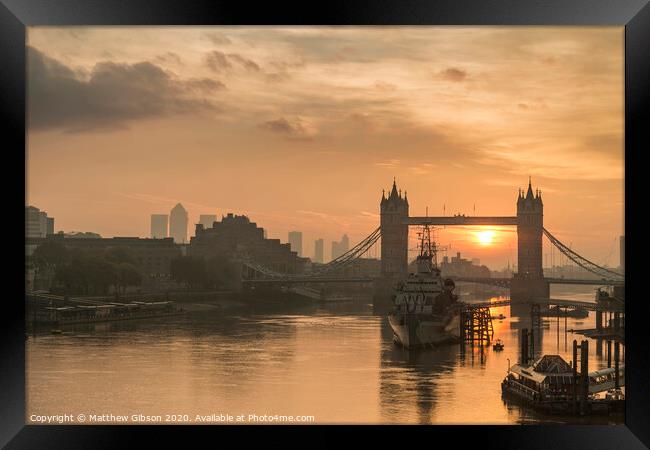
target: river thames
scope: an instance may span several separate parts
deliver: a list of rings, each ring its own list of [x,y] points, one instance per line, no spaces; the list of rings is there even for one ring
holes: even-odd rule
[[[319,424],[495,424],[550,423],[623,423],[623,416],[585,417],[543,416],[502,399],[500,385],[509,365],[518,362],[520,328],[530,328],[530,316],[512,317],[510,307],[493,308],[492,315],[504,314],[505,319],[494,321],[495,338],[502,339],[505,345],[503,352],[453,345],[412,352],[395,346],[385,315],[374,314],[371,298],[357,298],[352,302],[267,310],[257,307],[222,309],[208,303],[193,306],[186,315],[156,319],[107,323],[64,329],[62,334],[37,333],[27,336],[27,423],[34,423],[30,417],[66,414],[79,415],[147,416],[172,417],[181,423],[197,423],[197,416],[216,418],[231,416],[305,416],[304,421]],[[536,338],[536,354],[558,354],[570,362],[572,341],[586,338],[565,330],[565,319],[546,317]],[[565,290],[552,289],[551,296],[593,301],[594,289],[587,286]],[[590,370],[607,367],[606,344],[600,352],[596,340],[590,340]],[[593,328],[596,322],[592,312],[587,319],[567,318],[567,329]],[[460,300],[477,301],[497,297],[471,293]],[[246,424],[266,421],[247,419]]]

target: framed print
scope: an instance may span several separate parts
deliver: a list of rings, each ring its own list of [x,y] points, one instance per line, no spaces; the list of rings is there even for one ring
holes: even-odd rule
[[[299,7],[208,2],[56,2],[2,0],[2,122],[6,139],[9,249],[24,257],[24,274],[13,257],[8,263],[3,354],[2,443],[9,448],[122,447],[176,433],[184,446],[192,438],[247,440],[265,434],[310,446],[315,433],[365,431],[381,439],[415,433],[420,438],[521,448],[547,448],[551,440],[561,448],[643,448],[649,444],[646,315],[637,260],[640,193],[639,155],[647,145],[648,37],[650,8],[645,1],[597,2],[339,2]],[[9,220],[24,206],[25,222]]]

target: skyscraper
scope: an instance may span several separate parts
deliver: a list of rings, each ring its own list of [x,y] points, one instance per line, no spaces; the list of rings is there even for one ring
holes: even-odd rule
[[[332,246],[331,259],[333,260],[337,258],[345,253],[349,250],[349,238],[345,233],[342,237],[340,242],[333,241]]]
[[[151,214],[151,238],[160,239],[169,237],[168,228],[169,216],[166,214]]]
[[[324,261],[324,241],[321,237],[315,241],[314,262],[321,263],[325,262]]]
[[[206,228],[212,228],[214,222],[218,220],[216,215],[200,215],[199,222],[201,224]]]
[[[346,233],[342,237],[340,245],[341,254],[348,252],[349,248],[349,239]]]
[[[288,233],[288,241],[291,247],[291,250],[297,252],[297,256],[302,256],[302,232],[298,231],[292,231]]]
[[[187,243],[188,221],[188,214],[184,207],[179,203],[171,210],[169,224],[169,231],[170,237],[173,237],[175,243],[181,244],[182,243]]]

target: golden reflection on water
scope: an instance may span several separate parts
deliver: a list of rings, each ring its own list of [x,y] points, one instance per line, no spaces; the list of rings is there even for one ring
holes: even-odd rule
[[[506,315],[505,320],[494,320],[495,337],[503,340],[505,348],[503,352],[453,345],[419,351],[407,351],[393,345],[391,331],[383,315],[373,315],[371,306],[363,301],[329,308],[313,307],[293,314],[272,312],[262,314],[209,312],[191,313],[185,316],[151,321],[114,323],[70,330],[61,335],[41,334],[30,336],[27,342],[27,416],[71,413],[129,415],[202,414],[249,414],[314,415],[316,423],[423,423],[442,424],[481,423],[500,424],[545,421],[577,421],[581,419],[540,417],[515,405],[507,405],[501,398],[500,384],[509,363],[517,363],[519,330],[530,325],[530,316],[511,317],[510,307],[494,308],[493,315]],[[564,333],[564,318],[558,324],[556,318],[544,318],[541,330],[535,337],[535,352],[559,354],[570,361],[572,339],[582,340],[582,336]],[[607,366],[605,351],[598,355],[596,341],[590,339],[590,371]],[[585,319],[567,319],[567,329],[594,327],[594,316]],[[586,420],[613,421],[607,418]]]

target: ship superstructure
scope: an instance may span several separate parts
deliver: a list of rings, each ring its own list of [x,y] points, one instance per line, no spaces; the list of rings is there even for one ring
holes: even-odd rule
[[[453,341],[459,339],[459,310],[457,306],[457,296],[453,294],[454,284],[451,279],[443,280],[437,264],[437,246],[431,235],[431,227],[426,224],[420,234],[419,253],[416,259],[416,273],[411,273],[402,281],[397,286],[394,297],[394,308],[388,318],[394,333],[394,339],[396,343],[408,348],[436,345],[441,343]]]

